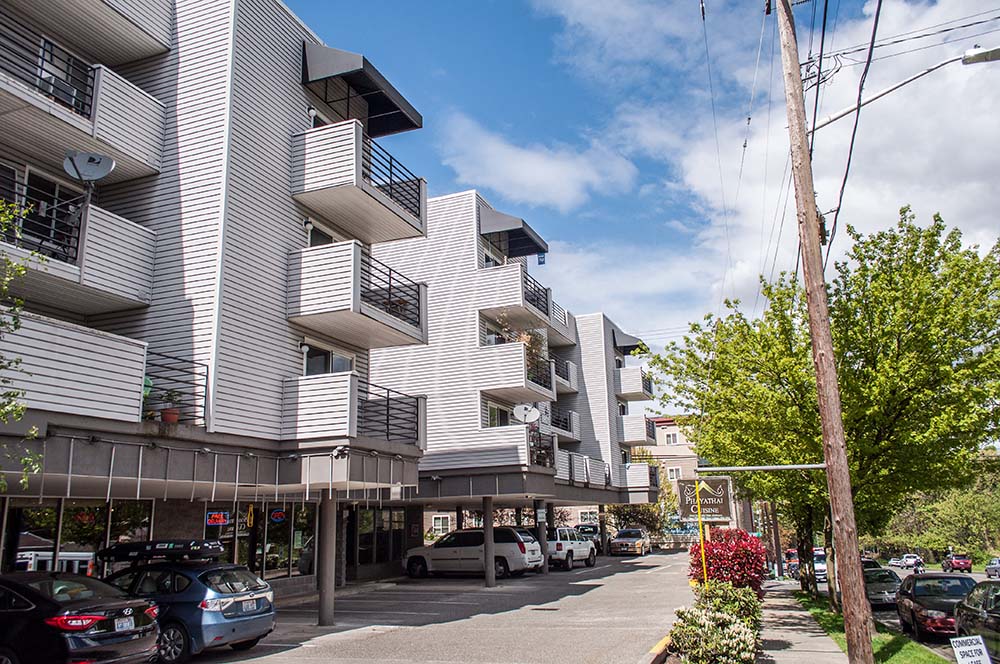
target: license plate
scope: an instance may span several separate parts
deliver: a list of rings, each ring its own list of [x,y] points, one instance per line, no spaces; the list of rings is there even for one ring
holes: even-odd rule
[[[115,631],[130,631],[134,629],[134,618],[130,616],[128,617],[115,618]]]
[[[256,600],[244,600],[242,603],[242,612],[251,612],[256,610]]]

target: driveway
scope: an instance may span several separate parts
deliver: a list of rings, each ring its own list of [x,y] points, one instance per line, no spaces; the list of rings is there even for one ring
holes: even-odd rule
[[[194,659],[195,663],[251,661],[264,663],[335,662],[383,662],[570,663],[635,662],[668,632],[677,607],[691,603],[692,597],[687,581],[688,553],[682,552],[631,558],[599,558],[595,568],[579,567],[571,571],[554,570],[547,576],[532,574],[499,582],[497,588],[484,589],[481,578],[435,578],[401,581],[337,599],[338,626],[330,628],[317,628],[315,605],[306,604],[278,610],[278,629],[249,653],[218,650]]]

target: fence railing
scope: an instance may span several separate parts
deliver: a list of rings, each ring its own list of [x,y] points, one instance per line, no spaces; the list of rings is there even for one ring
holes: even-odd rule
[[[552,386],[552,379],[549,360],[539,353],[534,353],[528,350],[526,361],[527,377],[531,382],[550,390]]]
[[[358,412],[357,435],[365,437],[407,444],[417,444],[419,435],[419,398],[370,383],[366,380],[358,378]]]
[[[642,370],[641,374],[642,382],[642,386],[645,393],[652,394],[653,392],[653,382],[651,374],[650,374]]]
[[[55,260],[72,264],[77,261],[82,215],[85,197],[72,192],[72,196],[66,196],[64,191],[58,194],[55,183],[47,182],[53,187],[44,189],[19,182],[0,169],[0,202],[16,205],[14,224],[3,231],[4,241]]]
[[[90,117],[93,103],[95,72],[93,67],[73,56],[7,11],[0,8],[0,71],[85,117]]]
[[[649,482],[651,487],[659,488],[659,468],[658,464],[651,462],[648,468],[649,474]]]
[[[646,434],[647,438],[655,440],[656,436],[656,429],[654,421],[646,417],[645,424]]]
[[[553,467],[554,463],[554,448],[553,441],[551,436],[543,436],[540,431],[533,429],[529,429],[528,433],[529,449],[529,460],[531,465],[549,467]]]
[[[420,180],[388,152],[366,134],[363,139],[362,160],[362,177],[377,189],[387,196],[410,214],[419,219],[421,214]]]
[[[566,381],[570,381],[570,376],[569,363],[568,361],[556,358],[554,361],[554,367],[556,375]]]
[[[523,273],[524,279],[524,295],[527,302],[546,315],[549,315],[549,306],[547,293],[546,289],[529,274],[524,269]]]
[[[415,327],[420,327],[421,317],[420,286],[371,256],[367,250],[363,250],[361,261],[361,299],[368,304],[378,308],[398,319]]]
[[[551,315],[552,320],[564,326],[568,326],[568,315],[566,310],[556,302],[552,300],[551,307]]]
[[[143,400],[144,419],[155,419],[158,410],[162,412],[164,408],[176,408],[179,412],[178,421],[204,427],[205,421],[205,407],[208,389],[209,372],[208,365],[187,359],[150,351],[147,350]]]
[[[572,421],[571,419],[570,412],[555,408],[551,408],[550,413],[550,425],[562,431],[571,432],[572,430]]]

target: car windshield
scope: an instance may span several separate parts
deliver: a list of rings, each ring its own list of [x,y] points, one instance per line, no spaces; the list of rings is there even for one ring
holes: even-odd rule
[[[637,530],[623,530],[618,533],[617,537],[620,539],[640,539],[642,536],[641,531]]]
[[[98,598],[119,598],[126,597],[125,593],[114,587],[101,581],[87,577],[75,577],[69,578],[52,577],[32,580],[24,583],[46,597],[58,602]]]
[[[536,542],[536,539],[533,534],[529,531],[523,530],[519,530],[518,533],[524,542],[529,543]]]
[[[216,570],[204,573],[199,578],[205,585],[216,592],[226,594],[233,594],[266,588],[266,583],[248,570],[236,568]]]
[[[964,554],[960,554],[962,555],[954,555],[952,556],[953,560],[956,560],[965,561],[969,560],[969,556]]]
[[[865,582],[870,584],[891,583],[899,582],[899,579],[895,573],[889,570],[866,570],[864,573]]]
[[[975,581],[970,578],[928,578],[915,580],[914,592],[915,596],[934,597],[964,597],[975,585]]]
[[[577,530],[581,533],[591,535],[598,533],[598,527],[593,525],[578,525]]]
[[[824,554],[814,554],[814,561],[817,563],[821,563],[825,564],[826,562],[826,555]]]

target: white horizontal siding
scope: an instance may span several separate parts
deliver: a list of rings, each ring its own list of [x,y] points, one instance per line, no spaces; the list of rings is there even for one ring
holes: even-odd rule
[[[22,313],[20,329],[6,334],[0,344],[5,358],[21,358],[20,371],[4,372],[4,378],[10,379],[14,388],[24,390],[24,400],[28,408],[127,421],[140,421],[146,347],[145,343],[29,313]]]
[[[655,444],[655,441],[649,440],[647,436],[646,421],[645,413],[621,415],[618,417],[620,429],[621,439],[622,444],[635,445]]]
[[[288,293],[287,316],[301,316],[338,311],[350,311],[358,308],[359,294],[359,285],[355,277],[361,249],[358,243],[351,241],[294,251],[288,254]]]
[[[362,132],[361,122],[355,120],[346,121],[309,130],[292,136],[292,156],[291,191],[293,195],[315,190],[344,185],[357,185],[360,180],[359,148]]]
[[[122,151],[159,172],[162,164],[166,110],[161,102],[113,71],[103,66],[97,66],[95,77],[96,98],[93,112],[94,136],[109,145]]]
[[[649,464],[643,463],[633,463],[622,465],[623,475],[625,482],[624,486],[630,488],[644,488],[650,486]]]
[[[282,438],[286,440],[316,438],[336,438],[353,436],[357,407],[357,377],[349,372],[314,376],[290,378],[284,381],[281,430]]]
[[[150,302],[156,251],[156,232],[139,225],[96,206],[92,206],[87,210],[86,233],[84,239],[81,284],[141,302]]]

